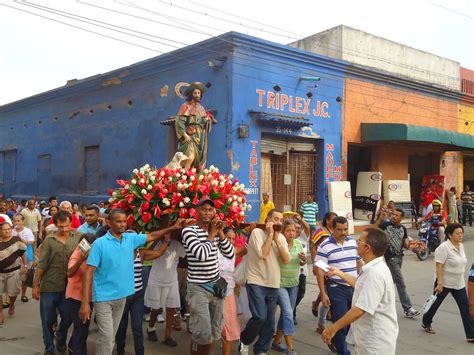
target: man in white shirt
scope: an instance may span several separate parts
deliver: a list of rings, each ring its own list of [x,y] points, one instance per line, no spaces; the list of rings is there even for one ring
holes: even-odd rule
[[[358,241],[358,252],[365,262],[360,275],[356,278],[332,267],[327,275],[336,275],[342,278],[350,285],[355,287],[352,302],[352,308],[341,318],[323,332],[322,338],[325,343],[330,344],[333,337],[337,331],[351,324],[347,342],[354,345],[353,354],[368,355],[395,355],[398,330],[397,316],[395,306],[395,290],[390,271],[384,260],[383,256],[388,246],[388,240],[386,234],[378,228],[368,228],[362,235]]]

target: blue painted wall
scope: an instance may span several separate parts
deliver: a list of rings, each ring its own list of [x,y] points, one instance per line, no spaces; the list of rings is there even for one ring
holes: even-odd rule
[[[79,200],[91,202],[105,197],[107,189],[116,186],[115,179],[128,177],[131,170],[146,163],[161,166],[167,163],[175,150],[174,128],[159,123],[176,114],[183,100],[175,94],[176,83],[199,81],[213,84],[202,100],[205,108],[217,110],[216,118],[219,122],[214,127],[209,140],[208,165],[214,164],[224,172],[233,173],[244,185],[249,186],[249,158],[252,148],[252,141],[260,141],[262,132],[285,136],[314,137],[318,149],[324,152],[317,183],[317,199],[323,213],[327,208],[325,182],[338,177],[336,168],[341,166],[341,106],[336,100],[337,96],[343,97],[345,63],[292,48],[236,33],[228,33],[219,37],[108,73],[85,79],[51,91],[0,107],[0,151],[16,151],[16,172],[14,177],[10,176],[11,162],[2,158],[10,153],[0,155],[0,177],[3,176],[0,192],[7,196],[58,195],[63,199]],[[267,106],[265,95],[278,83],[281,87],[281,94],[291,96],[296,104],[296,96],[307,101],[306,92],[312,83],[299,80],[300,76],[321,76],[318,87],[312,89],[313,94],[306,113],[291,112],[288,104],[283,110]],[[305,129],[282,130],[275,125],[258,123],[248,114],[249,110],[300,116],[304,116],[312,122],[312,131]],[[99,192],[85,192],[84,147],[99,146]],[[259,211],[259,188],[258,184],[248,199],[254,204],[249,219],[257,219]],[[242,122],[250,125],[250,137],[245,139],[238,138],[237,129]],[[318,101],[327,103],[327,117],[312,114],[312,110],[317,108]],[[222,69],[209,66],[208,60],[225,59]],[[326,175],[327,162],[332,170]],[[334,159],[326,159],[329,152]],[[257,142],[258,162],[260,152]]]

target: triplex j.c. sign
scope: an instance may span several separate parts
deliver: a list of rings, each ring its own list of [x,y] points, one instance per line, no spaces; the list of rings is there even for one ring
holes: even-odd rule
[[[281,93],[269,91],[261,89],[256,89],[256,93],[258,94],[258,106],[293,113],[302,114],[310,116],[326,118],[330,118],[328,111],[329,107],[328,102],[297,96],[289,95]]]

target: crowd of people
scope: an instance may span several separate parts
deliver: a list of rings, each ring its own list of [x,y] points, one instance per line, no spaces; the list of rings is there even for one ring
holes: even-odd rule
[[[45,354],[112,354],[115,347],[118,355],[125,353],[128,322],[131,326],[135,354],[144,354],[144,321],[147,342],[158,342],[156,322],[165,321],[161,344],[172,348],[178,345],[172,333],[182,330],[182,321],[186,320],[190,338],[189,353],[194,354],[212,354],[217,341],[221,341],[222,354],[229,355],[235,349],[246,355],[253,345],[253,354],[265,354],[271,349],[291,355],[298,354],[293,338],[296,332],[298,306],[305,295],[309,260],[320,293],[312,305],[313,314],[318,317],[316,330],[332,352],[339,354],[395,354],[398,331],[395,288],[406,318],[414,319],[422,313],[413,307],[407,292],[402,271],[404,250],[419,246],[411,243],[402,221],[405,212],[394,205],[384,209],[373,225],[368,226],[357,240],[349,236],[348,220],[330,211],[317,224],[318,206],[310,194],[297,213],[283,213],[275,208],[268,195],[264,193],[260,219],[242,231],[226,227],[216,214],[213,200],[202,198],[196,206],[197,219],[179,219],[165,228],[142,234],[137,225],[128,226],[126,212],[108,207],[106,202],[84,206],[52,197],[46,202],[33,198],[18,205],[12,200],[0,200],[0,298],[10,318],[14,317],[16,298],[28,303],[27,288],[32,287],[31,295],[39,304]],[[425,308],[421,324],[426,333],[434,334],[433,317],[446,296],[451,293],[458,305],[467,341],[474,344],[474,269],[470,278],[471,294],[468,300],[464,273],[467,261],[462,243],[464,230],[462,224],[450,222],[442,232],[446,237],[435,252],[436,276],[433,292],[437,297]],[[87,342],[91,322],[96,323],[98,333],[94,350]],[[9,326],[2,310],[0,326]],[[432,215],[440,212],[431,206]]]

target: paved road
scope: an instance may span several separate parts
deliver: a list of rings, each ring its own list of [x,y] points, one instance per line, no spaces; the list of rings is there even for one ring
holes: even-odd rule
[[[414,320],[404,318],[401,307],[397,300],[397,307],[400,329],[397,346],[397,354],[403,355],[446,354],[474,354],[474,345],[466,343],[461,321],[457,307],[452,297],[448,296],[435,317],[433,327],[437,332],[436,336],[427,334],[420,328],[420,319]],[[16,315],[13,319],[6,319],[5,325],[0,330],[0,355],[23,355],[42,354],[43,348],[39,315],[38,302],[30,300],[29,304],[18,303]],[[317,287],[312,277],[308,281],[307,293],[298,310],[298,321],[297,332],[295,336],[295,348],[299,355],[330,354],[318,335],[314,330],[316,326],[316,321],[310,310],[311,301],[315,298]],[[420,262],[413,253],[408,252],[404,260],[403,269],[407,284],[408,292],[415,307],[420,308],[431,289],[434,275],[434,263],[432,255],[426,261]],[[188,354],[189,335],[183,331],[173,335],[179,344],[177,348],[170,348],[158,343],[150,343],[145,339],[146,354]],[[474,228],[467,228],[464,244],[469,263],[474,262]],[[94,342],[97,335],[97,328],[92,325],[89,340],[89,349],[94,349]],[[130,332],[127,338],[127,354],[133,354],[133,341]],[[164,326],[160,325],[158,335],[161,340]],[[219,353],[218,346],[215,354]],[[416,234],[416,230],[409,233]],[[272,350],[271,354],[278,354]]]

